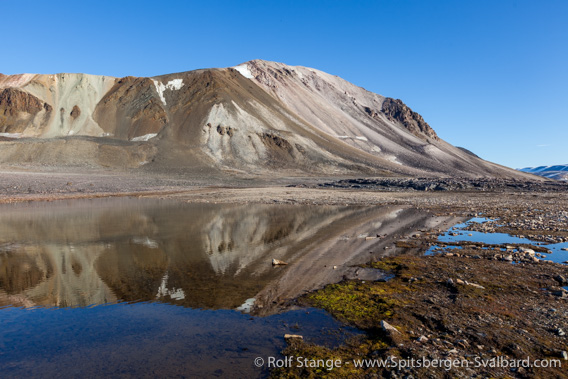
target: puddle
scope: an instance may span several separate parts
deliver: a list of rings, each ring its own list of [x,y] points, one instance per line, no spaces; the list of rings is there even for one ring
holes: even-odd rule
[[[361,280],[383,280],[384,272],[356,267],[386,253],[392,253],[397,236],[419,228],[438,227],[444,221],[420,210],[397,206],[370,207],[326,206],[184,204],[163,200],[117,199],[87,200],[0,206],[0,365],[3,375],[15,377],[78,376],[87,373],[91,376],[229,376],[245,377],[266,376],[266,372],[253,366],[253,358],[278,355],[284,345],[283,334],[302,334],[307,341],[335,345],[356,331],[343,326],[321,310],[288,310],[286,300],[346,277]],[[272,266],[272,259],[286,261],[286,266]]]
[[[540,259],[549,260],[558,263],[565,263],[568,259],[568,251],[562,250],[564,248],[568,248],[568,242],[553,244],[549,244],[539,241],[534,241],[527,238],[521,238],[502,233],[487,233],[465,230],[468,225],[474,222],[481,223],[489,221],[489,219],[483,218],[472,218],[464,223],[460,223],[455,225],[446,232],[438,237],[438,242],[445,243],[468,242],[490,244],[496,245],[505,244],[517,247],[516,245],[532,245],[545,247],[553,253],[547,254],[543,253],[544,257],[536,257]],[[435,249],[440,246],[432,246],[427,250],[426,255],[436,254]],[[461,248],[461,246],[448,246],[445,248]],[[518,249],[514,249],[513,251],[518,251]],[[502,250],[505,251],[504,247]]]

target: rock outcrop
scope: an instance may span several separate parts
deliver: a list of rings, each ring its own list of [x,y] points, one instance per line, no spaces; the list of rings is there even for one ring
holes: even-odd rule
[[[383,102],[381,113],[384,113],[389,120],[400,123],[413,134],[419,137],[424,138],[424,137],[431,138],[435,140],[439,139],[435,132],[424,120],[418,113],[414,112],[399,99],[386,98]]]

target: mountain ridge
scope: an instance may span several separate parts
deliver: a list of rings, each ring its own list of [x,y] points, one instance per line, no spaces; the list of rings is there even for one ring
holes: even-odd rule
[[[87,165],[147,170],[192,169],[267,175],[291,174],[302,175],[441,176],[535,178],[475,157],[443,141],[418,113],[413,111],[401,101],[373,93],[337,77],[315,69],[259,60],[254,60],[229,68],[204,69],[145,78],[129,76],[122,78],[84,74],[20,74],[0,77],[0,164]]]
[[[542,166],[534,167],[528,167],[517,170],[525,172],[544,177],[549,179],[560,180],[568,180],[568,163],[563,165]]]

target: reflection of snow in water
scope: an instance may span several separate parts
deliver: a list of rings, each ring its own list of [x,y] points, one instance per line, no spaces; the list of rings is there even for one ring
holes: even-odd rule
[[[144,236],[146,237],[133,237],[132,240],[133,243],[143,245],[152,249],[157,249],[159,246],[158,242],[149,238],[150,237]]]
[[[235,309],[238,311],[240,311],[244,313],[250,313],[250,312],[252,309],[256,300],[255,298],[249,298],[240,306]]]
[[[16,298],[0,287],[0,305],[13,304],[69,307],[122,301],[158,301],[191,306],[197,302],[200,306],[238,308],[245,312],[251,303],[244,300],[257,295],[258,289],[271,283],[284,271],[291,271],[288,281],[273,286],[292,291],[304,285],[311,288],[312,284],[326,281],[329,273],[321,268],[341,265],[359,255],[367,256],[371,244],[380,242],[354,238],[361,233],[370,236],[396,231],[410,221],[393,224],[386,221],[397,214],[395,207],[376,208],[332,206],[304,207],[277,205],[186,206],[158,204],[117,206],[118,202],[89,201],[70,206],[39,206],[1,210],[0,215],[0,264],[10,269],[0,275],[17,284],[14,291],[24,297]],[[228,296],[216,302],[191,292],[191,287],[214,291],[219,286],[233,285],[238,276],[238,300]],[[292,263],[285,269],[272,268],[272,258]],[[308,257],[295,269],[290,268],[308,253]],[[208,286],[202,285],[202,279],[207,279]],[[333,281],[339,273],[332,271]],[[410,219],[417,216],[411,212]]]
[[[161,284],[158,290],[158,292],[156,296],[156,299],[167,296],[174,300],[180,300],[185,299],[185,294],[183,290],[184,289],[179,288],[179,289],[174,288],[170,290],[167,287],[167,283],[169,276],[167,272],[165,272],[167,273],[163,276]]]

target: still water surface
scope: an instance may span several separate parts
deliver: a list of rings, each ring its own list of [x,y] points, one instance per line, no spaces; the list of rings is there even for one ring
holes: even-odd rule
[[[3,377],[156,376],[247,377],[266,376],[266,368],[256,368],[253,363],[255,357],[277,356],[285,344],[284,333],[302,334],[306,340],[332,346],[356,331],[346,328],[321,310],[288,308],[288,300],[325,284],[361,274],[352,265],[368,262],[370,254],[381,255],[400,233],[416,228],[435,226],[432,217],[414,209],[391,206],[376,207],[189,204],[159,200],[122,199],[90,200],[0,207],[0,368]],[[289,262],[288,266],[272,267],[272,258]],[[393,237],[364,238],[378,234]]]

